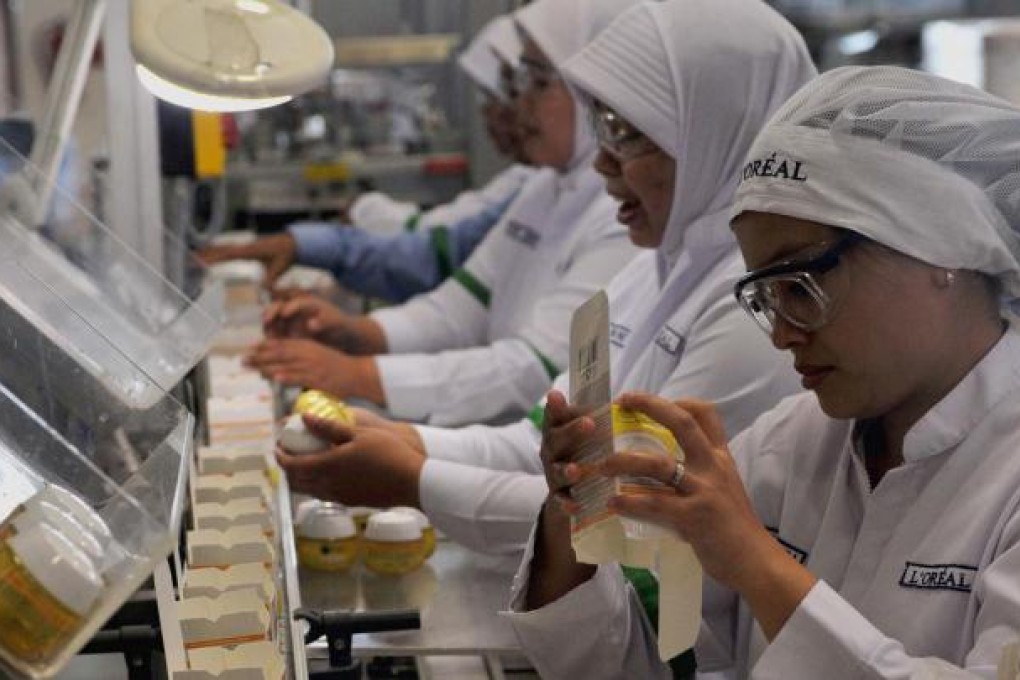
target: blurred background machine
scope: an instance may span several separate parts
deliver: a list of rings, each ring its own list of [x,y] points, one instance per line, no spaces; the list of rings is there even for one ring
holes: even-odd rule
[[[958,20],[977,17],[994,18],[1020,15],[1020,4],[1014,0],[770,0],[770,4],[790,19],[802,32],[821,71],[844,65],[898,64],[918,68],[930,63],[931,51],[954,50],[953,39],[936,45],[922,38],[926,26],[939,20]]]
[[[447,201],[467,186],[484,180],[500,166],[477,117],[474,93],[453,60],[477,29],[492,16],[513,9],[510,0],[444,0],[428,2],[396,0],[366,3],[355,0],[333,0],[310,3],[313,15],[335,38],[336,68],[328,85],[279,108],[238,116],[239,146],[231,156],[227,172],[230,207],[228,226],[271,232],[298,218],[334,218],[342,206],[360,191],[375,189],[427,206]]]

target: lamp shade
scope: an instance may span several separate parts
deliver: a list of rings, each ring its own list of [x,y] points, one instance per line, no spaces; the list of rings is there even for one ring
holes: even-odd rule
[[[240,111],[273,106],[320,85],[326,80],[334,61],[333,43],[322,28],[307,16],[277,0],[133,0],[131,21],[131,43],[139,76],[145,86],[158,97],[186,107],[212,111]]]

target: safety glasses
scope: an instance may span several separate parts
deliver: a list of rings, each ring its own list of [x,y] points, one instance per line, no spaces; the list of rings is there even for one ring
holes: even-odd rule
[[[600,102],[595,101],[589,109],[591,126],[599,146],[619,162],[626,162],[647,154],[658,151],[659,147],[649,138],[621,116],[611,109]]]
[[[802,331],[811,332],[818,330],[833,318],[850,284],[847,267],[838,267],[842,255],[853,246],[865,240],[860,234],[849,232],[834,244],[816,256],[805,259],[784,261],[747,274],[735,284],[734,293],[739,303],[765,333],[771,337],[777,318],[781,318]]]

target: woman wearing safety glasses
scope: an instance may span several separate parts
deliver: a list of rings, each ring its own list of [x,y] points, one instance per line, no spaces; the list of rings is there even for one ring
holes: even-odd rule
[[[614,498],[621,513],[668,526],[690,543],[707,573],[700,638],[695,649],[699,667],[751,678],[995,678],[1004,646],[1018,641],[1020,624],[1020,333],[1008,307],[1020,294],[1020,110],[979,90],[907,69],[879,67],[837,69],[811,82],[778,112],[753,145],[735,201],[733,228],[750,272],[736,284],[736,297],[780,349],[788,351],[809,393],[788,399],[727,445],[725,429],[711,404],[632,394],[619,399],[670,427],[687,454],[682,464],[632,451],[590,471],[569,460],[584,419],[555,421],[544,443],[550,478],[575,480],[584,474],[644,474],[674,486],[670,495]],[[552,542],[545,526],[543,559],[532,560],[525,610],[514,622],[530,654],[550,677],[670,677],[657,658],[653,635],[616,568],[573,564],[565,535]]]

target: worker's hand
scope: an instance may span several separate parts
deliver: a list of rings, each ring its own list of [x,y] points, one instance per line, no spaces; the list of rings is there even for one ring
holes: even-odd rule
[[[388,419],[371,410],[355,407],[350,410],[354,413],[356,426],[383,430],[400,438],[407,444],[422,455],[426,454],[424,444],[417,430],[412,424]]]
[[[706,572],[719,582],[743,594],[749,594],[760,588],[765,575],[795,571],[799,567],[764,527],[752,505],[727,445],[727,437],[719,415],[712,404],[693,400],[673,403],[654,395],[633,393],[619,397],[620,407],[644,413],[670,430],[684,452],[684,471],[679,482],[666,493],[641,494],[625,493],[611,499],[611,506],[624,515],[670,528],[692,546]],[[653,478],[669,485],[677,470],[676,461],[656,453],[631,451],[617,453],[593,468],[592,472],[609,476],[628,475]]]
[[[342,348],[341,342],[351,326],[351,317],[321,297],[311,294],[296,294],[273,302],[263,311],[263,326],[266,337],[285,338],[311,338]]]
[[[267,379],[281,384],[321,390],[342,398],[360,397],[385,406],[381,384],[374,359],[367,357],[353,357],[312,340],[302,339],[279,339],[269,338],[253,346],[244,357],[244,364],[257,370]]]
[[[271,301],[281,303],[300,297],[313,296],[316,294],[309,289],[296,286],[275,286],[271,292]]]
[[[581,409],[569,406],[563,394],[552,390],[548,395],[544,414],[542,440],[540,455],[550,492],[539,519],[525,605],[528,610],[537,609],[557,600],[571,590],[590,579],[595,571],[593,566],[577,562],[571,547],[570,526],[570,514],[576,510],[576,504],[570,497],[570,487],[582,479],[580,467],[574,460],[580,449],[595,434],[595,422]]]
[[[548,395],[544,414],[542,440],[540,455],[550,492],[550,502],[568,515],[577,509],[577,505],[570,496],[570,487],[582,479],[583,469],[573,461],[581,448],[595,433],[595,422],[584,410],[568,405],[565,396],[560,392],[553,390]]]
[[[289,232],[260,238],[246,244],[212,246],[198,251],[197,255],[204,263],[209,264],[235,260],[256,260],[263,264],[265,271],[263,286],[271,290],[281,275],[296,261],[296,242]]]
[[[419,506],[418,484],[424,459],[398,438],[380,429],[352,427],[306,415],[303,422],[314,435],[333,443],[324,453],[291,455],[279,448],[276,452],[277,461],[286,474],[291,490],[326,500],[351,505],[365,505],[375,507],[402,505]]]

